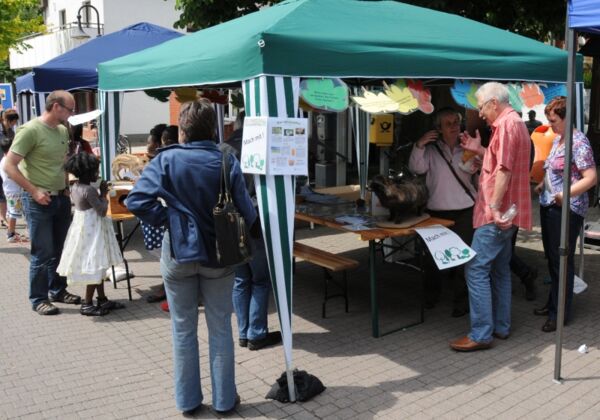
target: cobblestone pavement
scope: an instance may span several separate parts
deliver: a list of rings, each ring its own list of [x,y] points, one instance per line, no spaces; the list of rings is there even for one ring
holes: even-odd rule
[[[586,250],[584,278],[591,286],[574,300],[575,314],[573,322],[564,330],[563,385],[553,383],[555,336],[541,332],[544,319],[532,315],[532,309],[545,301],[548,286],[541,283],[547,273],[538,230],[519,237],[517,254],[539,270],[537,302],[525,302],[523,286],[514,281],[512,334],[507,341],[497,340],[491,350],[467,354],[450,351],[447,342],[468,332],[469,317],[451,318],[451,296],[445,292],[439,306],[425,312],[425,323],[374,340],[370,332],[367,244],[358,240],[354,234],[299,225],[295,239],[361,260],[361,268],[349,273],[350,313],[344,313],[341,300],[329,301],[327,319],[321,319],[323,280],[321,269],[298,261],[294,290],[294,365],[319,377],[328,390],[307,403],[283,404],[265,399],[266,392],[284,370],[282,346],[252,352],[236,347],[236,379],[242,403],[229,418],[340,418],[344,419],[399,418],[421,419],[434,418],[497,418],[516,419],[577,418],[596,419],[600,417],[600,359],[598,328],[600,291],[596,283],[600,265],[600,253]],[[43,318],[31,310],[27,298],[28,245],[7,243],[3,233],[0,237],[0,283],[4,291],[0,296],[0,418],[161,418],[182,417],[173,404],[170,326],[169,315],[144,300],[161,282],[157,259],[144,251],[140,235],[135,235],[126,254],[136,278],[132,279],[133,301],[128,303],[124,281],[115,289],[107,283],[107,296],[127,304],[127,308],[102,318],[89,318],[78,315],[78,307],[60,304],[61,315]],[[383,329],[416,320],[418,282],[416,276],[395,263],[378,267],[379,291]],[[214,418],[219,416],[210,409],[210,388],[205,323],[201,318],[200,336],[202,376],[206,407],[196,417]],[[279,328],[272,303],[269,319],[272,328]],[[590,348],[586,355],[576,351],[583,342]],[[83,294],[83,288],[71,288],[72,292]]]

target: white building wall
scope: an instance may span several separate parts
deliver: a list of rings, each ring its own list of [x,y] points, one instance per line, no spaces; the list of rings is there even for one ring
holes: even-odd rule
[[[179,12],[175,10],[175,0],[103,0],[104,6],[105,19],[104,23],[106,33],[113,32],[135,23],[142,22],[147,22],[174,30],[173,23],[179,19]]]
[[[77,12],[83,4],[83,1],[65,0],[49,0],[45,20],[48,30],[57,29],[59,28],[59,11],[64,9],[66,13],[66,22],[77,23]],[[104,0],[91,0],[90,4],[98,10],[101,25],[104,21]],[[89,19],[92,24],[97,22],[96,14],[93,10],[89,9]],[[95,36],[97,33],[95,27],[93,31],[89,30],[90,35]],[[85,12],[82,10],[83,22],[85,22]]]
[[[104,0],[105,28],[106,33],[113,32],[135,23],[146,22],[161,26],[173,30],[173,24],[179,17],[179,12],[175,10],[175,0],[164,1],[160,0]],[[124,94],[121,117],[121,134],[127,135],[148,133],[153,126],[160,123],[169,123],[169,104],[160,102],[148,96],[143,92],[132,92]]]
[[[10,60],[11,68],[30,68],[41,64],[85,42],[70,39],[70,30],[60,31],[60,23],[59,12],[64,9],[67,23],[77,23],[77,12],[84,2],[77,0],[49,0],[45,15],[45,24],[51,33],[32,38],[28,43],[33,47],[22,54],[18,54],[12,49]],[[179,17],[179,12],[175,10],[175,0],[91,0],[90,4],[98,10],[101,24],[105,35],[112,33],[139,22],[147,22],[174,30],[173,24]],[[169,123],[169,108],[168,103],[161,103],[142,92],[126,93],[122,106],[121,127],[120,132],[125,135],[142,134],[147,133],[156,123]],[[96,13],[89,8],[89,22],[95,27],[83,29],[93,38],[97,35],[96,22]],[[82,10],[83,23],[87,14]]]

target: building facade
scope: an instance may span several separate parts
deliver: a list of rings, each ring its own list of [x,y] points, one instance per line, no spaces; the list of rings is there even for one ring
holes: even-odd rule
[[[111,33],[140,22],[146,22],[172,29],[174,23],[179,17],[179,12],[175,10],[175,0],[86,0],[82,1],[66,0],[40,0],[47,32],[29,37],[25,40],[30,48],[20,52],[13,49],[10,52],[10,69],[29,70],[74,48],[94,37]],[[158,101],[141,92],[134,92],[123,95],[120,133],[131,136],[139,136],[147,134],[154,124],[169,122],[169,105]],[[80,31],[77,22],[77,14],[80,9],[83,30],[89,35],[89,39],[76,39],[72,37]],[[89,108],[89,95],[77,95],[78,104],[82,109]],[[91,5],[99,12],[97,13],[90,7],[81,8],[86,5]]]

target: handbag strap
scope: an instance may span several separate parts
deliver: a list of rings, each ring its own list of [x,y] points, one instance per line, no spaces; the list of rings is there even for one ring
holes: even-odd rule
[[[221,178],[219,201],[220,203],[224,201],[231,201],[231,195],[229,182],[230,173],[229,152],[225,150],[222,153]]]
[[[445,161],[455,178],[464,190],[467,195],[472,199],[475,204],[475,200],[476,201],[469,189],[459,177],[451,163],[448,160],[444,155],[442,151],[437,143],[433,143],[434,146],[444,161]]]

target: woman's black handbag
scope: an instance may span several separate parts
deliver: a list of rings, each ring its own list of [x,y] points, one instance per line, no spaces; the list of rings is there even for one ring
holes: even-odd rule
[[[225,266],[233,266],[243,264],[249,262],[252,258],[252,241],[249,234],[249,229],[243,217],[238,211],[233,202],[230,189],[229,180],[230,174],[229,153],[224,150],[222,158],[221,179],[220,193],[217,204],[213,209],[213,214],[215,230],[217,256],[219,263]]]

